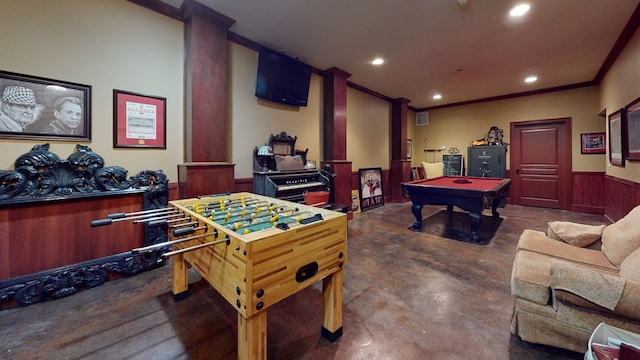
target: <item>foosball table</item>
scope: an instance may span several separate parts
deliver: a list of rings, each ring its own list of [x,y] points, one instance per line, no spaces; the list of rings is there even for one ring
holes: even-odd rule
[[[187,270],[190,265],[220,294],[235,308],[238,314],[238,359],[265,359],[267,352],[267,308],[322,279],[323,313],[322,336],[333,342],[342,335],[342,304],[343,270],[347,262],[347,217],[344,213],[249,193],[235,193],[171,201],[165,210],[131,215],[135,222],[164,223],[168,229],[169,239],[167,243],[132,250],[138,252],[164,245],[172,248],[163,255],[171,258],[172,276],[172,293],[176,301],[188,296]],[[117,220],[111,218],[95,221],[94,226],[107,224]]]

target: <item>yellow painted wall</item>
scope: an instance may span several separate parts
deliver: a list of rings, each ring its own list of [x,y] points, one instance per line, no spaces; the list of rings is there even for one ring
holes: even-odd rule
[[[572,166],[574,171],[605,171],[605,155],[598,154],[582,155],[580,149],[580,133],[605,132],[605,120],[599,115],[598,88],[594,86],[571,90],[497,101],[440,109],[429,111],[429,125],[415,127],[415,120],[409,125],[413,127],[413,165],[417,166],[422,161],[441,161],[442,155],[447,153],[452,147],[457,147],[466,160],[468,144],[473,140],[484,138],[490,127],[495,125],[504,130],[504,141],[509,142],[510,130],[510,122],[516,122],[570,117],[572,121]],[[439,152],[423,152],[424,148],[431,149],[445,146],[447,151]]]
[[[639,97],[640,97],[640,68],[638,64],[640,57],[640,31],[636,31],[634,36],[606,75],[601,83],[601,91],[600,96],[601,104],[601,108],[606,109],[607,116],[612,113],[624,107]],[[619,166],[607,165],[607,174],[612,176],[637,182],[640,181],[640,162],[636,161],[633,162],[625,161],[625,166]]]
[[[352,171],[362,168],[379,167],[388,170],[390,163],[390,103],[386,101],[348,87],[347,96],[347,160],[352,161]]]
[[[296,146],[299,150],[309,149],[307,158],[320,164],[321,156],[321,137],[322,77],[312,74],[307,107],[299,107],[284,105],[260,99],[255,96],[255,84],[257,72],[258,52],[230,42],[230,72],[231,83],[229,88],[231,96],[230,114],[232,133],[232,161],[235,165],[235,178],[249,178],[253,176],[253,151],[255,147],[263,145],[267,143],[271,134],[278,134],[282,131],[286,131],[289,135],[297,137]]]
[[[143,169],[163,169],[171,181],[177,181],[176,164],[182,162],[183,126],[183,40],[184,32],[182,23],[123,0],[90,1],[82,0],[61,0],[51,1],[21,0],[23,1],[0,1],[0,43],[2,47],[0,58],[0,70],[88,85],[92,86],[92,140],[88,145],[105,159],[106,166],[119,165],[127,169],[131,177]],[[167,98],[167,149],[114,149],[112,136],[113,126],[113,89],[123,90]],[[17,140],[0,139],[0,169],[11,169],[16,158],[29,150],[36,144],[51,142],[51,151],[64,159],[73,152],[76,142]]]

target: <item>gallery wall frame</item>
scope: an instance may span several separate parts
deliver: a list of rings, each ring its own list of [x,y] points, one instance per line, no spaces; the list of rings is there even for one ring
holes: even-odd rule
[[[625,123],[624,124],[624,139],[625,159],[631,161],[640,161],[640,96],[625,107],[624,116]]]
[[[157,148],[166,149],[166,98],[157,96],[142,94],[128,91],[113,89],[113,114],[114,118],[113,125],[113,148]]]
[[[384,205],[382,170],[381,168],[364,168],[359,170],[359,174],[360,184],[359,188],[360,200],[360,205],[361,211],[364,211],[379,207]]]
[[[624,120],[623,120],[625,112],[623,108],[612,113],[608,117],[609,141],[609,160],[612,165],[624,166],[625,162],[625,157],[623,137],[624,129]]]
[[[0,138],[34,140],[91,141],[91,86],[77,83],[4,71],[0,71]]]
[[[606,153],[606,132],[599,132],[597,133],[585,133],[581,134],[581,154],[602,154]]]

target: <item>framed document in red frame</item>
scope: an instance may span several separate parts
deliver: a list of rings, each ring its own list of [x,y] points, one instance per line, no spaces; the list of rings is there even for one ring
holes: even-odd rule
[[[166,149],[166,98],[135,93],[114,89],[113,93],[114,113],[114,124],[113,143],[115,148],[122,147],[145,148],[159,148]]]

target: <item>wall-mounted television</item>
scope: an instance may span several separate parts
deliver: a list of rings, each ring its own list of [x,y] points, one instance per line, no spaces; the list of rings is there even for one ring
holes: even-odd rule
[[[256,85],[255,96],[272,101],[297,106],[307,106],[310,80],[312,70],[310,66],[288,56],[283,54],[266,49],[259,50],[259,56]]]

